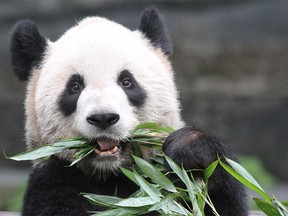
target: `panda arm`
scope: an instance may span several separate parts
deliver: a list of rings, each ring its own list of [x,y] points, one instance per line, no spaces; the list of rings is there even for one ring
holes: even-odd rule
[[[179,165],[183,166],[186,169],[193,169],[197,168],[204,169],[219,157],[226,157],[235,160],[235,157],[227,147],[226,147],[213,136],[207,135],[203,132],[188,126],[174,132],[169,136],[168,136],[163,145],[163,151]],[[208,193],[211,198],[214,205],[220,215],[236,215],[243,216],[248,215],[247,211],[247,207],[245,199],[245,191],[244,187],[222,168],[218,166],[209,180]],[[205,215],[214,215],[208,205],[205,206]],[[194,176],[198,176],[202,174],[195,171]],[[169,169],[167,162],[165,165],[168,171]]]

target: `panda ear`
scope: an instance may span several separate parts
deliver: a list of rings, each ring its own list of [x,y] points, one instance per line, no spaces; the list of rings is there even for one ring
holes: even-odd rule
[[[12,32],[11,43],[10,48],[12,64],[13,70],[20,80],[24,81],[28,80],[30,73],[31,69],[40,65],[47,45],[47,39],[40,34],[38,29],[33,21],[28,19],[22,20],[17,22]]]
[[[169,56],[171,56],[173,52],[172,46],[169,34],[163,21],[163,19],[161,15],[156,7],[150,6],[152,7],[147,7],[143,12],[141,17],[140,22],[139,30],[149,39],[153,46],[158,47],[160,47],[165,54]]]

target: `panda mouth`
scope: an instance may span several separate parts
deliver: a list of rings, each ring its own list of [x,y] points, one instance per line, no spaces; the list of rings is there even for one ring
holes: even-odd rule
[[[113,155],[117,153],[121,148],[121,144],[120,141],[107,139],[98,139],[94,141],[96,142],[95,143],[96,147],[94,151],[97,155],[104,156]]]

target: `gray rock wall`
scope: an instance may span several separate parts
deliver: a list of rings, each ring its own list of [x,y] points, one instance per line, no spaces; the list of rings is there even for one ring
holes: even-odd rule
[[[288,102],[288,34],[288,1],[200,1],[160,1],[154,2],[165,16],[174,44],[175,55],[172,59],[176,73],[176,79],[180,91],[184,118],[187,122],[219,135],[239,154],[258,155],[269,169],[281,179],[288,180],[288,173],[282,170],[288,170],[288,145],[287,140],[288,116],[287,112]],[[61,34],[78,20],[88,15],[101,15],[117,21],[133,29],[137,28],[140,12],[148,3],[144,1],[98,1],[80,0],[58,1],[0,0],[0,75],[0,144],[7,154],[13,154],[24,150],[23,133],[23,114],[24,84],[19,83],[11,71],[8,52],[9,32],[17,19],[29,17],[36,21],[41,31],[53,40],[57,39]],[[11,162],[1,157],[0,166],[22,166],[22,163]]]

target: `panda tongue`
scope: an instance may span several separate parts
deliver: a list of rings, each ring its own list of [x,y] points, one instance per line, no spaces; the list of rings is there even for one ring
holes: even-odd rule
[[[102,140],[97,140],[97,144],[99,145],[99,150],[102,151],[107,151],[113,149],[114,147],[119,145],[119,141],[110,140],[100,139]]]

